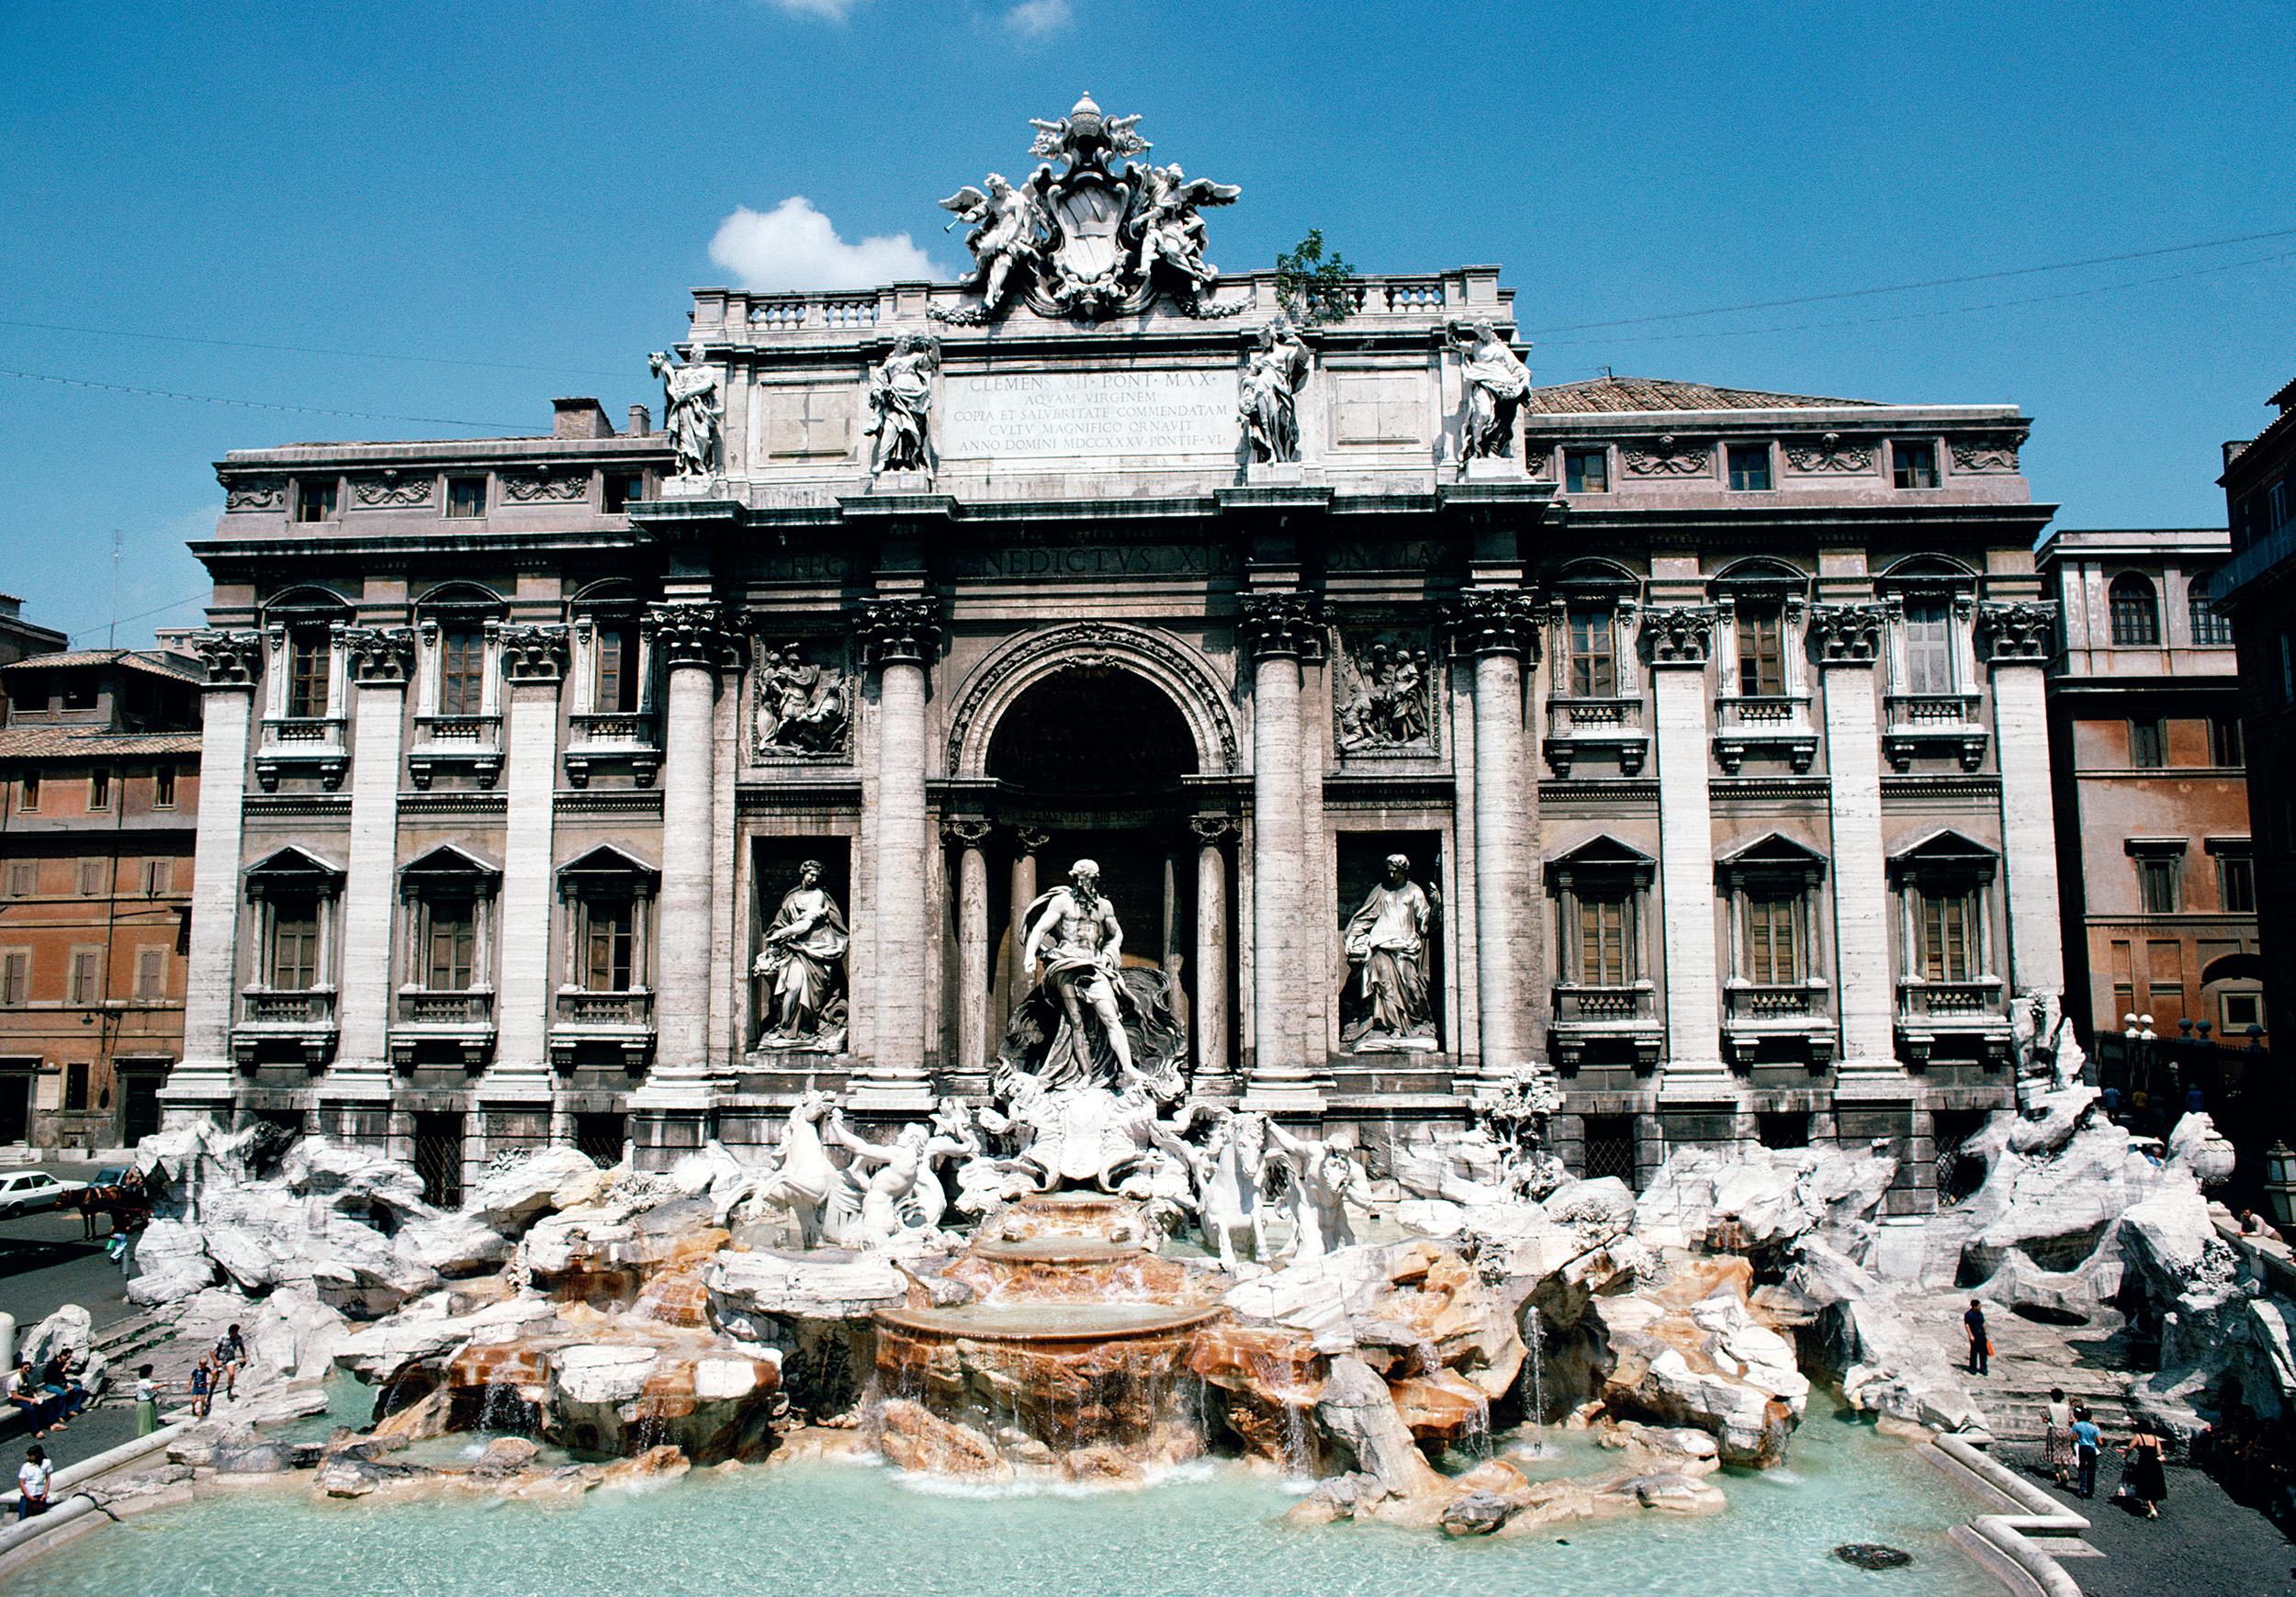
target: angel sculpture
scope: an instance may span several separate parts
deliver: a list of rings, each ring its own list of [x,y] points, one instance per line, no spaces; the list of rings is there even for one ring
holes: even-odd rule
[[[1009,286],[1027,287],[1041,264],[1043,239],[1049,229],[1041,190],[1051,168],[1042,166],[1035,177],[1017,189],[999,174],[990,173],[985,179],[986,192],[968,186],[938,203],[960,220],[974,226],[965,240],[975,267],[961,283],[982,288],[985,309],[993,309],[1000,304]]]
[[[1139,236],[1134,267],[1143,280],[1152,276],[1157,265],[1165,266],[1185,278],[1198,296],[1215,287],[1220,272],[1201,258],[1207,234],[1198,208],[1231,204],[1241,196],[1241,188],[1203,179],[1188,180],[1178,163],[1161,168],[1146,163],[1133,169],[1142,184],[1133,208],[1133,224]]]

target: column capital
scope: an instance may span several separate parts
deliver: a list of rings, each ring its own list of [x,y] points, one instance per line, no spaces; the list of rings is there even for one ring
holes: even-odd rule
[[[355,684],[404,686],[411,674],[413,657],[413,634],[409,627],[344,626],[341,633],[348,672]]]
[[[1654,668],[1704,668],[1709,658],[1716,613],[1713,607],[1702,605],[1678,605],[1648,608],[1640,617],[1641,635],[1648,647],[1649,664]]]
[[[1812,604],[1808,616],[1808,635],[1814,655],[1821,666],[1872,666],[1880,658],[1889,609],[1880,602],[1836,604]]]
[[[1048,846],[1051,840],[1051,834],[1042,828],[1026,825],[1014,827],[1013,836],[1017,851],[1022,856],[1032,857]]]
[[[2051,652],[2059,607],[2053,602],[1978,602],[1975,633],[1987,665],[2046,663]]]
[[[926,664],[931,658],[940,636],[940,604],[935,595],[922,595],[865,599],[857,607],[856,633],[861,642],[865,664],[873,669],[895,663]]]
[[[531,625],[504,625],[495,629],[504,672],[512,682],[537,682],[555,685],[564,678],[568,658],[568,630],[563,623]]]
[[[647,611],[664,659],[672,669],[683,667],[714,669],[739,664],[739,635],[724,605],[709,600],[680,600],[651,603]]]
[[[207,687],[247,688],[253,685],[262,672],[263,641],[261,633],[252,630],[208,630],[193,634],[188,641],[203,664]]]
[[[1480,588],[1464,590],[1446,613],[1445,619],[1454,652],[1469,655],[1510,653],[1536,661],[1539,652],[1539,601],[1534,590],[1516,588]]]
[[[1214,848],[1226,838],[1239,834],[1240,827],[1234,816],[1223,815],[1202,815],[1192,817],[1188,824],[1190,830],[1202,845]]]
[[[1295,590],[1245,593],[1240,597],[1239,639],[1254,659],[1293,656],[1304,659],[1321,659],[1326,644],[1326,624],[1322,600],[1313,593]]]
[[[939,825],[944,839],[968,849],[979,849],[987,842],[995,828],[987,820],[975,817],[943,817]]]

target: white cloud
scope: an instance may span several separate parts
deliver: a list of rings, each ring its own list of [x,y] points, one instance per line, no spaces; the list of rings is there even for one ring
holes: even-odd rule
[[[1075,18],[1070,0],[1021,0],[1006,13],[1004,22],[1007,28],[1027,38],[1041,39],[1068,27]]]
[[[838,237],[832,222],[804,197],[796,195],[765,214],[740,207],[725,219],[709,245],[710,260],[736,274],[744,288],[761,291],[870,288],[892,281],[938,278],[942,274],[906,232],[869,237],[850,243]]]
[[[769,0],[774,7],[791,16],[838,22],[846,21],[853,8],[861,0]]]

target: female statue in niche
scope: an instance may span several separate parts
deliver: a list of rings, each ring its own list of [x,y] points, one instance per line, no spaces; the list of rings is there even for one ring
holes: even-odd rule
[[[804,1049],[835,1052],[844,1046],[847,1020],[844,961],[850,945],[849,930],[837,903],[820,885],[824,872],[820,861],[808,860],[799,866],[799,883],[784,895],[752,969],[764,981],[770,1018],[761,1046],[771,1049]]]
[[[1373,888],[1343,932],[1344,950],[1351,968],[1347,1004],[1352,1012],[1343,1022],[1342,1042],[1354,1052],[1434,1050],[1436,1039],[1428,973],[1427,939],[1434,909],[1424,891],[1409,878],[1410,860],[1399,852],[1386,857],[1383,882]]]

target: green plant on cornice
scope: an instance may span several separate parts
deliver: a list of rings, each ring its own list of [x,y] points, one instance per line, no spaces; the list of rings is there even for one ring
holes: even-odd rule
[[[1335,249],[1327,255],[1320,229],[1311,229],[1293,250],[1278,253],[1276,264],[1279,304],[1296,325],[1315,326],[1341,321],[1353,313],[1355,303],[1352,287],[1356,273]]]

